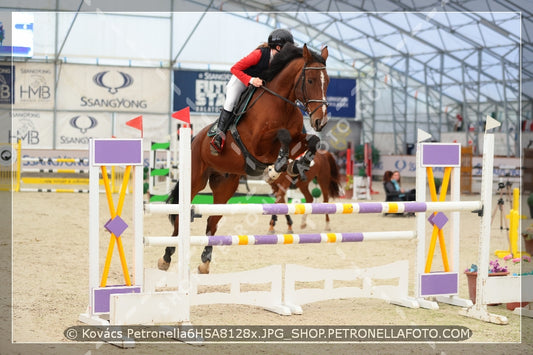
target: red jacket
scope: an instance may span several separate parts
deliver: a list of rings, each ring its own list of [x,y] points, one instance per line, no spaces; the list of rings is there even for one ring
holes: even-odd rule
[[[230,71],[234,75],[242,82],[247,86],[249,85],[250,81],[253,76],[258,76],[261,71],[265,70],[268,66],[270,55],[270,50],[268,47],[267,49],[257,48],[249,54],[243,58],[233,65]],[[251,71],[256,75],[248,75]],[[260,66],[256,68],[251,68],[258,65]]]

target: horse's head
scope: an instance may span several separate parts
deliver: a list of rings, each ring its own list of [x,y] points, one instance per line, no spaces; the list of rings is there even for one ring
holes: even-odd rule
[[[297,80],[295,91],[298,100],[302,102],[309,116],[311,126],[319,133],[327,123],[328,119],[327,114],[327,108],[328,104],[326,100],[326,94],[329,83],[329,77],[326,70],[326,60],[328,56],[327,46],[323,48],[320,56],[313,54],[304,44],[303,51],[304,65],[300,76]]]

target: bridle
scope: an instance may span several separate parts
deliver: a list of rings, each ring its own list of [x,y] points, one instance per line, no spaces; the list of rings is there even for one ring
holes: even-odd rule
[[[309,115],[310,118],[318,109],[324,106],[328,107],[328,102],[324,99],[308,99],[306,92],[306,70],[324,70],[327,68],[324,66],[316,67],[304,66],[301,74],[297,82],[302,82],[301,87],[303,102],[299,99],[297,99],[303,106],[305,110]],[[312,111],[310,111],[309,104],[312,103],[321,103]]]
[[[294,102],[271,90],[264,85],[261,85],[261,88],[265,91],[283,100],[297,108],[302,108],[310,117],[319,109],[325,105],[327,108],[329,104],[328,104],[327,100],[319,99],[308,99],[306,93],[306,87],[305,82],[306,74],[306,70],[324,70],[327,68],[324,66],[316,67],[304,66],[301,73],[296,85],[301,81],[302,100],[298,99]],[[310,103],[322,103],[319,105],[311,112],[309,106]],[[257,98],[253,103],[262,95],[260,94]]]

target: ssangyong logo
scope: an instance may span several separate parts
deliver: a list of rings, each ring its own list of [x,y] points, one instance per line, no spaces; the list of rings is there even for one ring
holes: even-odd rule
[[[87,130],[91,129],[97,126],[98,122],[97,122],[96,118],[86,115],[88,116],[83,116],[77,115],[79,116],[75,116],[70,119],[70,125],[75,128],[80,130],[81,133],[84,134],[88,131]]]
[[[114,72],[104,71],[98,73],[93,76],[93,82],[97,85],[108,90],[108,92],[112,94],[116,94],[119,89],[125,88],[132,85],[134,80],[131,75],[120,71]]]

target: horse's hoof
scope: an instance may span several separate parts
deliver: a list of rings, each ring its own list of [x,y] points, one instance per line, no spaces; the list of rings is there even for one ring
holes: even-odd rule
[[[210,262],[211,261],[206,261],[198,266],[198,270],[199,274],[209,274]]]
[[[276,234],[275,229],[271,227],[270,229],[269,227],[268,234]]]
[[[325,231],[330,232],[331,230],[329,223],[327,223],[324,229]]]
[[[166,262],[163,258],[160,258],[158,261],[158,269],[163,271],[167,271],[169,269],[170,263]]]
[[[301,224],[300,228],[303,229],[305,229],[307,226],[307,224]]]

